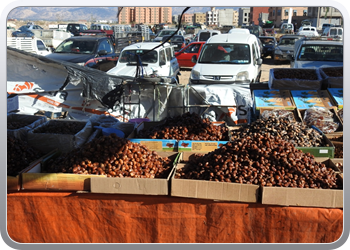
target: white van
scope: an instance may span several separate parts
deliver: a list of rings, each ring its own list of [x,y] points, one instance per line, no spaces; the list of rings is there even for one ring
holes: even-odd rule
[[[317,27],[309,26],[302,26],[301,28],[300,26],[299,33],[298,31],[297,35],[303,35],[307,37],[316,37],[320,36],[316,28]]]
[[[199,30],[198,32],[191,42],[195,42],[206,41],[211,37],[215,35],[221,34],[221,31],[217,30]]]
[[[121,51],[118,61],[116,66],[108,71],[107,70],[107,74],[122,76],[135,77],[138,65],[137,60],[140,59],[142,63],[142,66],[139,71],[140,77],[145,76],[156,75],[160,77],[166,77],[171,78],[172,83],[179,82],[180,67],[174,53],[174,47],[168,43],[166,43],[150,52],[148,52],[157,46],[161,43],[155,42],[146,42],[144,43],[136,43],[126,47]]]
[[[329,37],[332,38],[337,38],[341,40],[343,39],[343,28],[341,27],[329,27],[325,29],[322,35],[323,36]]]
[[[232,33],[236,34],[238,33],[245,34],[250,34],[250,33],[249,29],[243,28],[234,28],[228,31],[229,34],[234,34]]]
[[[90,29],[93,30],[112,30],[112,29],[109,25],[105,24],[91,24],[91,25]]]
[[[192,56],[192,61],[196,63],[191,72],[190,79],[191,84],[231,83],[244,83],[259,82],[261,74],[261,67],[262,61],[258,41],[256,36],[251,34],[237,34],[222,34],[214,36],[208,39],[201,51],[198,60],[196,56]]]
[[[7,46],[28,52],[40,55],[45,56],[51,53],[51,51],[45,44],[42,40],[35,37],[7,37]]]

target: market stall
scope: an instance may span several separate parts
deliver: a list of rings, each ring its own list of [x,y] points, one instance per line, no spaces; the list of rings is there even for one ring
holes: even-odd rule
[[[309,79],[299,81],[282,77],[293,75],[293,70],[272,72],[270,83],[260,90],[260,85],[210,86],[197,85],[180,88],[159,84],[144,89],[139,85],[130,85],[127,96],[120,79],[101,74],[106,88],[94,83],[98,76],[71,65],[56,65],[57,83],[46,93],[37,87],[47,84],[38,82],[31,84],[15,77],[8,83],[8,89],[25,93],[9,98],[24,108],[35,95],[33,109],[45,95],[53,95],[52,91],[78,91],[73,86],[79,86],[87,103],[69,105],[70,98],[60,95],[56,103],[46,102],[45,107],[54,106],[56,111],[65,106],[84,105],[75,115],[84,116],[89,105],[96,104],[84,119],[77,121],[42,114],[24,115],[14,109],[8,114],[7,169],[7,218],[8,234],[14,241],[24,243],[243,243],[330,243],[339,239],[343,229],[343,157],[342,149],[343,119],[342,89],[323,88],[328,83],[318,77],[315,84],[308,86]],[[125,113],[105,114],[104,109],[127,106],[131,115],[152,113],[158,119],[151,121],[137,115],[141,120],[119,120]],[[199,109],[193,113],[183,111],[187,109]],[[66,83],[60,87],[61,79],[66,79]],[[26,77],[37,78],[34,72]],[[43,62],[39,66],[45,68],[49,66]],[[29,55],[21,55],[27,60]]]

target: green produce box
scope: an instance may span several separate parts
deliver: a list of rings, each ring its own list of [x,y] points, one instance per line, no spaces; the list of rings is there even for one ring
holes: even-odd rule
[[[323,134],[324,142],[330,146],[316,147],[295,147],[305,153],[307,153],[308,152],[316,157],[323,157],[334,158],[334,151],[335,149],[333,143],[327,138],[325,134]]]

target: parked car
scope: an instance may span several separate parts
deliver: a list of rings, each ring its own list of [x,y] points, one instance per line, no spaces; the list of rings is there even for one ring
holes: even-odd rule
[[[193,42],[189,44],[178,52],[175,52],[175,56],[177,59],[180,68],[188,67],[192,67],[196,64],[193,62],[192,63],[192,58],[195,54],[197,58],[198,58],[201,51],[205,42],[206,41],[202,42]]]
[[[17,30],[12,33],[12,36],[15,37],[33,37],[34,35],[34,33],[30,31],[34,29],[44,29],[41,26],[32,24],[29,24],[22,26]]]
[[[281,33],[294,34],[294,27],[293,23],[282,23],[280,27]]]
[[[342,40],[343,38],[343,28],[341,27],[329,27],[327,28],[323,31],[322,37],[323,36],[325,36],[329,38],[337,38]]]
[[[88,27],[86,25],[78,23],[69,23],[67,26],[67,31],[72,33],[74,37],[75,36],[79,36],[79,33],[84,31],[88,30]]]
[[[198,59],[196,55],[194,55],[192,60],[196,63],[192,69],[190,77],[190,84],[204,84],[223,83],[227,84],[236,83],[244,83],[259,82],[261,74],[261,67],[262,61],[256,36],[251,34],[220,34],[209,38],[202,49]]]
[[[115,66],[118,59],[111,41],[108,37],[84,36],[74,36],[65,40],[50,54],[45,57],[59,61],[65,61],[75,63],[82,66],[86,66],[106,71]]]
[[[278,63],[289,61],[288,59],[288,55],[292,55],[294,52],[294,46],[296,41],[300,39],[302,39],[306,36],[294,35],[284,35],[280,37],[279,42],[275,47],[274,54],[274,63],[276,64],[280,64]]]
[[[173,29],[164,29],[160,31],[154,39],[154,42],[161,42],[163,37],[163,36],[175,34],[173,33],[176,32],[177,30],[177,33],[176,35],[181,35],[184,36],[185,34],[185,32],[184,31],[180,29],[181,30]]]
[[[170,37],[170,36],[166,35],[168,36],[163,36],[162,41],[162,42],[167,41],[172,45],[176,46],[174,48],[175,51],[179,51],[180,50],[186,46],[186,42],[184,37],[180,35],[175,35],[168,41]]]
[[[140,59],[142,64],[142,75],[148,75],[157,74],[158,76],[171,78],[171,83],[179,83],[179,79],[180,69],[179,65],[174,53],[174,48],[168,43],[164,43],[163,46],[156,48],[159,44],[159,42],[148,42],[146,43],[136,43],[131,45],[124,48],[119,57],[117,65],[113,68],[108,71],[107,70],[107,74],[122,76],[135,77],[136,75],[137,67],[139,63],[138,59]]]
[[[105,24],[91,24],[90,29],[91,30],[112,30],[112,29],[109,25]]]
[[[211,37],[215,35],[221,34],[221,31],[217,30],[199,30],[198,32],[191,42],[206,41]]]
[[[309,26],[303,26],[299,29],[299,33],[298,31],[297,35],[301,35],[309,37],[316,37],[320,36],[316,28],[317,27]]]
[[[242,28],[247,29],[248,29],[250,33],[256,36],[256,37],[263,36],[264,33],[262,27],[258,25],[254,25],[250,26],[242,26]]]
[[[316,68],[325,66],[326,67],[334,67],[343,66],[343,42],[340,40],[329,40],[301,39],[295,44],[295,48],[294,54],[289,56],[290,58],[290,68]]]
[[[275,37],[273,36],[260,36],[259,38],[261,42],[263,47],[262,52],[262,58],[269,56],[272,58],[274,58],[274,54],[275,46],[277,46],[277,41]]]
[[[229,29],[228,34],[235,34],[239,33],[244,34],[250,34],[250,33],[249,29],[239,28],[235,28],[230,30]]]

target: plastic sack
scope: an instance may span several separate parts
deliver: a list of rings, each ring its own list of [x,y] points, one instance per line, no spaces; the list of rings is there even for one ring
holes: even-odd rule
[[[307,109],[304,114],[304,121],[306,125],[310,126],[314,126],[321,130],[324,133],[330,133],[334,132],[338,129],[339,125],[339,123],[335,122],[333,113],[329,110],[323,107],[312,107],[314,108]]]
[[[283,110],[275,109],[273,110],[264,110],[261,114],[261,118],[267,120],[265,119],[276,118],[285,118],[289,120],[290,121],[295,121],[294,115],[292,111],[287,110]]]

